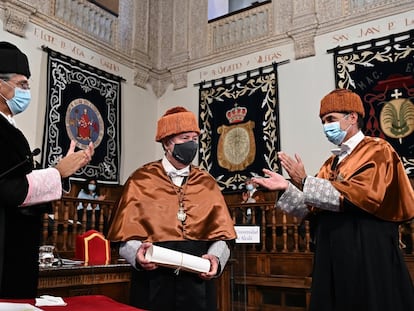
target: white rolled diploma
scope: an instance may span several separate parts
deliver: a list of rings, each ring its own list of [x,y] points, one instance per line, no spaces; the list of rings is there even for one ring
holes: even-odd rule
[[[158,246],[152,245],[146,250],[145,258],[150,261],[158,264],[168,266],[185,270],[193,272],[210,272],[210,261],[204,258],[176,251]]]

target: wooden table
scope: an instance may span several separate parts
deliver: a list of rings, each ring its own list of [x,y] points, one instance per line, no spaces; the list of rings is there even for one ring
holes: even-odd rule
[[[38,288],[38,295],[42,295],[46,294],[55,296],[66,297],[89,295],[104,295],[122,303],[129,304],[129,298],[130,284],[132,267],[128,264],[124,263],[114,263],[116,264],[88,266],[80,265],[44,268],[40,268]]]

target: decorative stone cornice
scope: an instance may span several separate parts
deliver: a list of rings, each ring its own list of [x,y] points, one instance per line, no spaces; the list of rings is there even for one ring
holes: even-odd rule
[[[173,89],[175,90],[183,88],[186,88],[188,84],[188,82],[187,75],[188,77],[187,68],[185,67],[178,67],[180,68],[172,69],[171,72],[171,76],[173,85]]]
[[[316,15],[315,4],[313,1],[301,0],[294,0],[292,9],[293,7],[292,19],[290,27],[287,32],[288,36],[292,38],[294,42],[295,59],[299,59],[304,58],[315,55],[314,37],[318,28],[318,23]]]
[[[294,42],[295,59],[300,59],[308,57],[313,56],[315,55],[314,36],[315,32],[306,34],[303,33],[289,34],[292,38]]]
[[[156,97],[159,98],[165,93],[168,87],[168,85],[172,82],[169,80],[151,79],[150,82],[151,87]]]
[[[314,40],[318,25],[314,24],[306,28],[295,29],[287,32],[288,36],[289,36],[293,39],[294,43],[295,59],[300,59],[316,55]]]
[[[5,1],[5,7],[3,25],[4,23],[4,29],[9,32],[18,36],[23,37],[25,36],[25,31],[27,24],[30,20],[30,16],[36,12],[36,9],[30,5],[24,4],[19,1],[13,0]]]
[[[134,81],[134,85],[135,85],[144,89],[146,89],[146,86],[149,80],[149,71],[147,68],[140,66],[136,66],[135,69]]]
[[[156,97],[159,98],[165,93],[168,87],[172,82],[171,78],[171,74],[168,72],[157,72],[151,71],[150,73],[149,82]]]
[[[173,84],[173,89],[175,90],[188,87],[187,86],[187,77],[188,71],[187,64],[189,60],[189,56],[187,51],[183,51],[185,52],[171,54],[170,63],[171,64],[168,69],[171,75],[171,80]]]

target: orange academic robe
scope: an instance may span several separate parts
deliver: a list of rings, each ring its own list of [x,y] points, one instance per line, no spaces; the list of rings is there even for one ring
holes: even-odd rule
[[[175,186],[164,171],[161,161],[156,161],[143,166],[132,174],[124,186],[124,190],[113,216],[108,236],[110,240],[118,242],[132,240],[147,241],[164,247],[198,256],[205,255],[213,242],[221,240],[228,241],[233,240],[236,236],[233,223],[223,197],[214,178],[206,172],[192,165],[188,178],[182,187]],[[134,271],[132,275],[131,288],[131,303],[141,308],[156,311],[184,310],[215,311],[217,307],[216,303],[214,282],[203,280],[196,274],[181,270],[177,276],[171,268],[159,267],[154,270]],[[187,217],[184,223],[177,219],[177,214],[181,200]]]
[[[337,165],[336,170],[331,170],[334,157],[329,158],[322,167],[317,177],[332,180],[332,184],[341,194],[341,211],[333,212],[320,210],[309,216],[315,244],[314,268],[312,275],[312,293],[309,311],[346,311],[353,310],[376,311],[397,311],[414,310],[414,288],[399,245],[399,223],[414,217],[414,196],[407,176],[397,154],[387,142],[379,138],[365,137],[347,157]]]
[[[232,220],[223,197],[214,179],[206,172],[192,165],[186,184],[181,188],[174,185],[166,174],[160,160],[148,164],[135,171],[126,182],[121,198],[114,213],[108,236],[111,241],[127,241],[132,239],[136,240],[152,242],[195,240],[209,241],[222,240],[233,240],[236,236]],[[178,220],[177,215],[179,204],[180,190],[183,194],[183,204],[187,217],[184,223]]]

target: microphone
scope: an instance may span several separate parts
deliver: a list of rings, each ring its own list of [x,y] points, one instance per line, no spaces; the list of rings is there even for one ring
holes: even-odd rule
[[[1,179],[6,176],[11,172],[23,165],[31,161],[33,157],[38,155],[41,151],[40,148],[35,148],[31,153],[31,154],[26,156],[25,160],[12,167],[4,172],[0,174],[0,179]]]
[[[31,154],[31,158],[32,157],[39,155],[41,151],[40,148],[37,148],[33,150]]]

